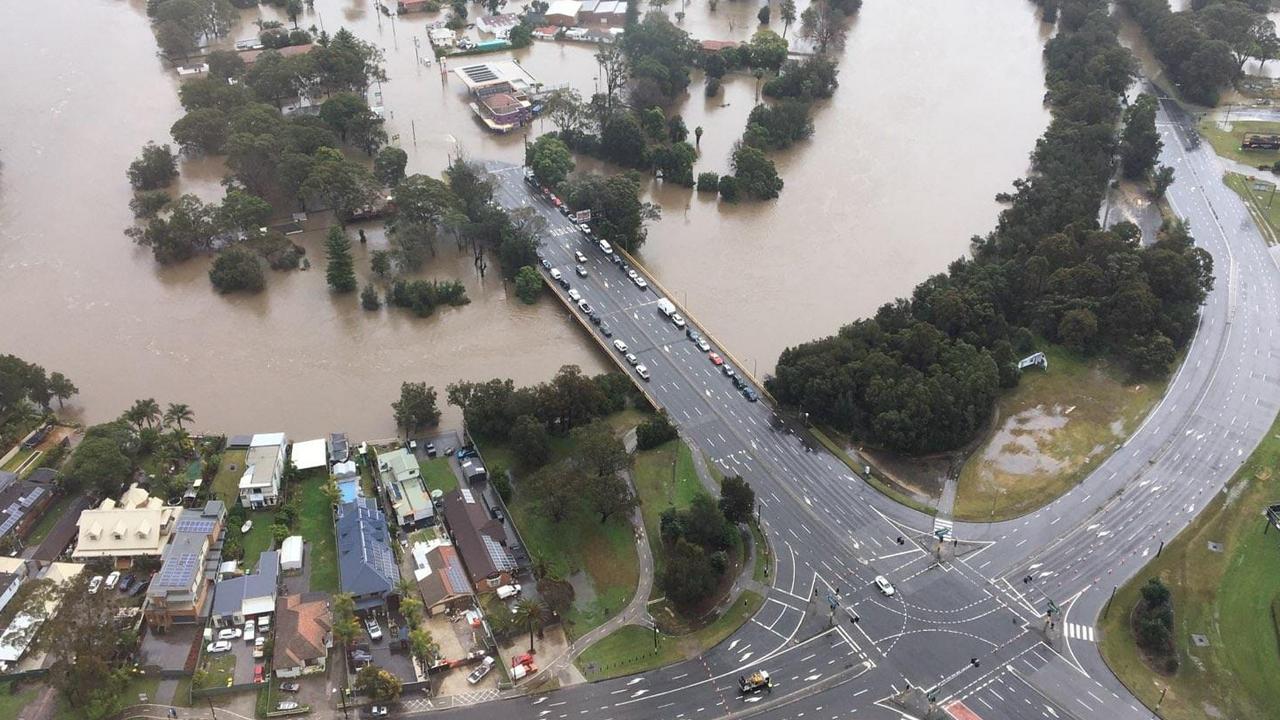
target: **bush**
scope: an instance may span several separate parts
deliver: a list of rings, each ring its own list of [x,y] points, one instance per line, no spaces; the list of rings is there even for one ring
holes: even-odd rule
[[[536,302],[543,287],[543,282],[538,270],[531,266],[524,266],[517,272],[515,280],[516,294],[523,303],[532,304]]]
[[[153,142],[149,142],[143,148],[138,158],[131,163],[127,171],[127,175],[132,186],[137,190],[155,190],[169,185],[178,174],[176,158],[169,145],[157,145]]]
[[[677,428],[671,423],[665,411],[661,411],[650,419],[638,425],[636,429],[637,445],[638,449],[643,450],[651,449],[677,438],[678,434]]]
[[[700,192],[717,192],[719,188],[720,176],[714,172],[703,172],[698,175],[696,189]]]
[[[709,98],[717,96],[719,93],[721,85],[721,80],[717,77],[708,77],[705,84],[705,96]]]
[[[367,311],[376,311],[381,307],[381,303],[379,295],[375,287],[371,284],[366,284],[360,294],[362,308]]]
[[[724,175],[719,178],[718,190],[722,199],[728,202],[737,202],[740,198],[740,186],[737,178],[731,175]]]
[[[256,253],[242,246],[237,245],[224,250],[215,259],[209,273],[210,280],[217,291],[223,294],[242,291],[247,292],[257,292],[262,290],[265,285],[265,279],[260,260]]]

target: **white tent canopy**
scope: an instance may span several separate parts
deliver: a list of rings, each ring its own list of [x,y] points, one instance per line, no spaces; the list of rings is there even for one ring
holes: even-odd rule
[[[295,442],[292,447],[291,454],[291,461],[296,469],[303,470],[327,466],[327,449],[325,440],[321,438],[300,442]]]
[[[288,536],[283,542],[281,546],[281,558],[280,556],[281,567],[282,571],[301,570],[303,562],[303,540],[301,536]]]

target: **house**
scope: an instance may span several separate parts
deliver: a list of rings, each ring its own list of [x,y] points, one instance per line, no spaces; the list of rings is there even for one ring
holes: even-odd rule
[[[520,19],[516,14],[507,13],[482,16],[476,20],[477,28],[481,31],[496,35],[501,38],[505,38],[509,36],[510,31],[520,23]]]
[[[365,611],[385,605],[388,596],[393,595],[400,576],[385,517],[374,498],[358,498],[355,502],[339,504],[336,528],[341,592],[353,595],[357,611]]]
[[[285,573],[300,571],[303,565],[304,557],[304,543],[301,536],[295,535],[286,538],[281,545],[280,556],[280,570]]]
[[[290,460],[296,470],[305,470],[323,467],[327,467],[327,443],[325,438],[320,438],[311,440],[293,443],[290,452]]]
[[[489,511],[470,489],[464,488],[445,495],[443,499],[444,512],[451,538],[466,569],[472,585],[478,592],[492,589],[510,582],[517,564],[510,550],[506,547],[505,532],[502,524],[491,516]]]
[[[0,489],[0,540],[11,537],[19,542],[25,540],[53,500],[55,487],[52,483],[38,482],[36,478],[38,474],[42,477],[49,477],[36,471],[28,480],[17,480]]]
[[[288,57],[307,54],[312,51],[313,45],[309,43],[307,44],[288,46],[273,50],[284,57]],[[246,69],[251,68],[264,52],[268,52],[268,49],[252,49],[250,50],[243,50],[238,53],[243,62]]]
[[[247,620],[274,613],[278,591],[280,563],[279,554],[273,551],[265,551],[260,554],[256,572],[224,580],[214,586],[214,598],[210,617],[215,627],[239,627]]]
[[[428,543],[416,542],[411,547],[414,570],[414,577],[424,604],[426,615],[431,616],[457,606],[468,605],[471,601],[471,588],[465,571],[454,547],[446,542],[433,541]]]
[[[29,577],[35,576],[39,570],[39,564],[33,561],[15,557],[0,557],[0,615],[8,603],[16,594],[22,583]]]
[[[577,0],[554,0],[549,6],[544,16],[547,23],[564,27],[570,27],[577,24],[582,3]]]
[[[530,96],[542,85],[520,65],[511,61],[468,65],[455,69],[455,73],[464,83],[473,99],[470,105],[473,112],[491,131],[505,133],[523,126],[531,121],[533,103]]]
[[[54,617],[60,604],[60,600],[56,593],[45,605],[44,612],[39,616],[24,612],[17,614],[5,629],[0,632],[0,672],[5,672],[22,659],[36,636],[45,618]],[[37,579],[46,579],[59,586],[69,583],[84,569],[84,565],[76,563],[51,563],[41,571]]]
[[[144,612],[147,623],[155,631],[164,632],[175,624],[188,625],[201,623],[208,615],[209,590],[217,573],[221,558],[221,545],[226,514],[225,506],[221,501],[211,500],[202,508],[183,509],[177,520],[171,541],[165,549],[160,568],[153,577],[147,590]]]
[[[428,33],[429,42],[433,47],[440,48],[453,48],[456,44],[456,34],[452,30],[441,27],[439,28],[429,28]]]
[[[625,25],[628,8],[628,2],[624,0],[583,0],[579,14],[579,22],[585,24],[592,24],[613,27],[621,27]]]
[[[400,0],[398,3],[398,14],[403,14],[413,12],[426,12],[430,0]]]
[[[701,40],[699,43],[699,49],[706,54],[714,54],[726,49],[735,48],[741,44],[737,41],[719,40]]]
[[[377,454],[377,461],[381,487],[394,514],[397,525],[406,529],[427,526],[435,523],[435,510],[428,491],[420,473],[420,467],[415,455],[402,447],[395,450]]]
[[[134,482],[118,501],[105,498],[97,508],[85,510],[80,515],[76,548],[72,554],[73,559],[84,560],[92,558],[112,558],[117,568],[129,568],[137,558],[162,556],[181,508],[166,506],[161,498],[153,497]]]
[[[349,458],[350,452],[350,448],[348,439],[345,433],[330,433],[327,442],[328,446],[329,462],[332,465],[346,462]]]
[[[559,26],[551,25],[535,28],[532,32],[532,38],[539,40],[554,40],[562,30]]]
[[[276,625],[276,637],[272,662],[278,678],[292,678],[307,674],[324,672],[328,651],[332,646],[332,615],[327,594],[322,592],[284,595],[277,600],[275,621]]]
[[[279,503],[280,483],[284,468],[287,444],[284,432],[253,435],[246,453],[245,468],[238,485],[240,501],[246,508],[259,509],[275,506]]]

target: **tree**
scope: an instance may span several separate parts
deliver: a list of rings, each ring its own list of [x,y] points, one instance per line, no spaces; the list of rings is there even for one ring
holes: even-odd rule
[[[333,623],[331,632],[338,646],[345,649],[351,646],[357,638],[361,636],[362,629],[354,614],[354,600],[350,594],[343,593],[333,596]]]
[[[1174,183],[1174,168],[1169,166],[1161,165],[1156,168],[1152,178],[1152,193],[1155,199],[1163,198],[1166,191]]]
[[[800,35],[811,41],[820,55],[831,51],[839,51],[843,48],[847,33],[845,13],[833,6],[832,0],[816,0],[800,14],[801,26]]]
[[[433,427],[439,423],[440,413],[437,407],[437,395],[435,389],[421,382],[417,383],[403,382],[401,388],[400,399],[392,404],[397,427],[405,429],[406,437],[421,427]]]
[[[364,310],[369,311],[377,311],[381,306],[381,301],[377,289],[371,284],[366,284],[361,291],[360,295],[361,305]]]
[[[777,173],[774,163],[760,150],[745,144],[739,144],[732,156],[734,175],[740,186],[742,192],[757,199],[772,199],[777,197],[783,187],[783,182]]]
[[[543,281],[540,274],[535,267],[525,265],[517,272],[515,280],[516,292],[521,301],[527,304],[532,304],[536,302],[543,289]]]
[[[265,280],[260,259],[256,253],[240,245],[230,247],[218,254],[213,263],[209,273],[210,280],[216,290],[223,294],[242,291],[249,292],[259,292],[265,287]]]
[[[159,145],[150,141],[143,148],[139,156],[129,166],[127,175],[134,190],[153,190],[168,186],[177,175],[177,160],[169,145]]]
[[[719,507],[725,518],[732,523],[742,523],[747,521],[751,518],[755,508],[755,494],[749,484],[739,475],[725,477],[721,484],[721,496],[719,502]]]
[[[136,219],[152,219],[168,205],[170,198],[167,192],[163,190],[156,190],[152,191],[143,191],[135,193],[129,204],[131,211]]]
[[[780,4],[780,16],[785,27],[781,37],[785,38],[790,26],[797,20],[797,12],[795,0],[783,0]]]
[[[516,624],[528,630],[530,640],[529,653],[534,652],[534,634],[541,629],[546,608],[542,602],[530,597],[523,597],[518,601],[513,609],[513,619]]]
[[[1244,65],[1251,57],[1260,59],[1274,56],[1274,49],[1277,45],[1275,24],[1264,15],[1239,2],[1218,2],[1198,12],[1198,20],[1208,37],[1226,43],[1235,59],[1238,72],[1243,70]]]
[[[550,457],[550,440],[545,428],[536,418],[528,414],[517,417],[510,431],[510,442],[517,455],[517,460],[523,467],[531,469],[543,466]]]
[[[163,415],[163,420],[166,425],[180,429],[184,429],[184,423],[190,422],[194,422],[194,413],[189,405],[181,403],[169,403]]]
[[[115,497],[132,471],[132,462],[117,442],[105,437],[87,437],[73,451],[62,472],[63,486],[69,492],[85,492],[101,497]]]
[[[357,671],[354,687],[356,691],[366,695],[374,702],[390,702],[395,700],[400,696],[402,689],[402,683],[395,675],[388,671],[375,665],[369,664]]]
[[[332,226],[329,231],[326,242],[326,280],[331,291],[338,293],[345,293],[354,291],[357,287],[357,280],[355,275],[350,243],[341,228],[337,226]]]
[[[678,437],[678,430],[670,421],[669,417],[664,409],[647,420],[639,424],[636,429],[637,449],[642,450],[647,450],[657,447]]]
[[[580,498],[579,493],[583,478],[575,472],[562,472],[545,466],[531,474],[524,482],[532,496],[536,498],[540,512],[556,523],[562,522]]]
[[[384,281],[391,275],[393,268],[392,262],[393,258],[391,251],[378,249],[373,251],[370,257],[370,268],[374,275]]]
[[[710,597],[716,585],[717,577],[706,551],[702,548],[680,537],[667,554],[666,562],[658,578],[658,583],[667,597],[680,609],[689,610]]]
[[[220,152],[228,136],[228,119],[226,113],[216,108],[198,108],[189,112],[172,125],[170,132],[174,140],[183,151],[190,153],[215,154]]]
[[[717,192],[719,188],[720,176],[714,172],[703,172],[698,174],[696,187],[698,192]]]
[[[694,131],[696,142],[696,147],[700,149],[700,140],[704,133],[702,126],[697,126]]]
[[[269,203],[259,197],[238,188],[233,188],[228,190],[222,204],[216,211],[216,221],[224,227],[237,229],[245,233],[255,232],[266,225],[273,211]]]
[[[379,150],[374,160],[374,177],[383,185],[387,187],[394,187],[405,178],[405,170],[408,158],[405,151],[396,147],[388,146]]]
[[[439,645],[435,642],[430,632],[420,627],[415,627],[409,634],[409,645],[411,655],[416,658],[424,670],[432,664],[439,651]]]
[[[526,163],[540,182],[549,187],[557,187],[574,169],[573,157],[567,146],[556,136],[548,134],[541,136],[526,148]]]
[[[769,24],[771,15],[771,11],[770,6],[766,4],[761,7],[757,14],[758,21],[762,24],[765,25]]]
[[[1143,92],[1125,112],[1125,124],[1121,134],[1120,149],[1122,170],[1126,178],[1137,179],[1145,177],[1158,161],[1160,151],[1163,145],[1155,125],[1157,102],[1153,96]]]
[[[607,522],[610,517],[624,514],[632,509],[638,504],[638,500],[631,491],[630,485],[624,476],[615,473],[609,474],[588,475],[584,481],[582,490],[589,507],[599,515],[601,524]]]
[[[286,14],[293,23],[295,29],[298,28],[298,17],[303,13],[303,4],[302,0],[286,0],[285,9]]]
[[[64,375],[60,372],[54,371],[49,377],[49,389],[53,396],[58,399],[60,410],[63,406],[63,402],[72,396],[78,394],[78,388]]]
[[[336,213],[340,220],[350,217],[355,211],[372,203],[376,194],[372,177],[362,165],[347,159],[339,150],[325,147],[319,149],[313,157],[314,161],[309,174],[300,189],[305,194],[315,197]]]

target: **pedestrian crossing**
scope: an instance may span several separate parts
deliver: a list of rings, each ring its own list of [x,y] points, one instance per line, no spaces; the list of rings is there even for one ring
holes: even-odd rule
[[[941,532],[946,531],[942,536],[946,539],[952,539],[954,535],[954,524],[952,520],[946,519],[940,516],[935,516],[935,520],[933,532],[934,536],[938,537]]]
[[[1067,638],[1077,640],[1091,642],[1095,642],[1095,637],[1094,628],[1090,626],[1067,622],[1065,625],[1065,634]]]

